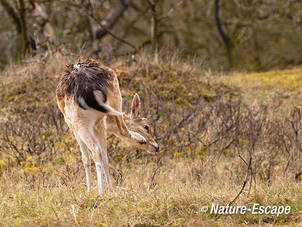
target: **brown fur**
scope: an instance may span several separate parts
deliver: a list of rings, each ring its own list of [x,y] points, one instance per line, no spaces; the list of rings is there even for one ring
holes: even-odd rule
[[[60,79],[56,92],[57,103],[69,127],[73,132],[80,146],[82,154],[83,162],[85,168],[88,191],[90,190],[90,157],[95,161],[98,180],[99,195],[103,193],[103,189],[102,171],[110,189],[111,183],[108,166],[109,165],[107,155],[106,137],[107,131],[111,132],[130,145],[153,152],[157,152],[159,148],[150,131],[144,127],[149,126],[147,119],[139,117],[140,109],[140,100],[137,94],[133,98],[131,110],[131,115],[122,114],[122,100],[117,77],[113,70],[104,66],[93,60],[82,60],[80,59],[76,65],[68,65],[65,72]],[[99,100],[101,92],[103,100]]]
[[[131,116],[126,114],[125,113],[124,118],[125,122],[129,130],[136,132],[142,135],[148,142],[151,146],[156,147],[157,143],[155,140],[151,131],[151,127],[147,119],[145,118],[140,117],[133,119],[131,119]],[[148,130],[143,127],[148,126],[149,130]]]

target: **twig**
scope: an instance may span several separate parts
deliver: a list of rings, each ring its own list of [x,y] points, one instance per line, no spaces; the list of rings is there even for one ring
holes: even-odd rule
[[[114,34],[102,24],[94,14],[93,10],[94,9],[90,10],[89,16],[100,26],[103,30],[117,40],[131,47],[136,51],[137,49],[134,45],[127,41],[121,38]]]
[[[100,26],[103,31],[95,31],[99,34],[96,34],[96,38],[99,39],[101,39],[104,35],[108,34],[112,36],[115,39],[131,47],[136,51],[137,49],[134,45],[127,41],[121,38],[110,31],[110,28],[108,28],[105,24],[104,26],[95,15],[92,7],[88,4],[88,7],[83,7],[82,5],[74,3],[72,1],[68,3],[70,6],[78,8],[84,11],[82,12],[91,18]],[[115,24],[113,23],[108,26],[111,27]],[[114,20],[115,22],[118,20]]]
[[[239,157],[246,165],[248,168],[248,163],[244,160],[242,156],[239,154]]]
[[[252,157],[251,155],[249,161],[248,165],[247,163],[241,156],[240,154],[239,156],[244,162],[247,166],[246,176],[240,191],[239,192],[236,196],[229,204],[230,205],[231,205],[236,202],[236,201],[239,197],[243,191],[246,186],[246,185],[248,182],[250,170],[251,170]]]
[[[157,167],[154,171],[151,178],[150,187],[154,185],[154,180],[156,175],[158,171],[162,165],[161,160],[163,156],[162,154],[161,157],[160,155],[157,161]]]

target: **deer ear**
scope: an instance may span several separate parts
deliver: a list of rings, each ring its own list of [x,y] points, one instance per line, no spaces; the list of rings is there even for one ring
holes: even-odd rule
[[[133,98],[132,100],[131,109],[131,119],[135,119],[135,118],[139,117],[140,113],[141,104],[140,99],[137,93],[136,93]]]

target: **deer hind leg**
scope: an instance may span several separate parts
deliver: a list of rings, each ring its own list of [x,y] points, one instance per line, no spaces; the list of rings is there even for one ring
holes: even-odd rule
[[[90,151],[92,155],[96,167],[98,186],[98,192],[101,196],[104,192],[103,176],[102,174],[104,166],[103,157],[103,148],[98,141],[95,136],[94,130],[94,126],[95,122],[93,122],[89,124],[88,123],[89,127],[80,127],[77,133],[81,139]]]
[[[88,151],[87,153],[87,148],[86,146],[83,142],[83,145],[81,145],[86,147],[85,149],[84,147],[85,151],[80,152],[82,153],[82,160],[85,170],[86,179],[87,191],[90,192],[91,190],[91,161],[89,155]],[[80,149],[83,150],[82,148]]]
[[[82,156],[82,160],[85,171],[86,179],[87,191],[90,192],[91,190],[91,162],[89,154],[89,150],[85,143],[81,140],[79,136],[75,134],[75,136],[78,143],[79,144]]]

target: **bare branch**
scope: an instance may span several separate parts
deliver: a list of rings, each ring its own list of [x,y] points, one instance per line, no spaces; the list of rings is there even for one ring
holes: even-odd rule
[[[239,192],[236,196],[229,204],[230,205],[234,204],[241,194],[246,186],[246,185],[248,182],[249,177],[251,169],[252,157],[253,156],[250,156],[249,161],[246,172],[246,176],[240,191]],[[243,160],[246,165],[247,163],[239,154],[239,157]]]
[[[102,23],[98,21],[98,20],[95,16],[93,12],[94,11],[91,11],[91,15],[90,15],[97,23],[102,29],[106,30],[106,33],[110,34],[112,37],[121,42],[131,47],[135,50],[136,50],[136,47],[132,44],[125,40],[119,37],[114,34],[103,25],[102,24]]]
[[[100,24],[101,24],[100,29],[96,31],[96,38],[98,39],[102,39],[108,32],[111,36],[112,35],[109,30],[113,28],[113,27],[116,23],[121,17],[130,4],[131,2],[131,0],[120,0],[118,5],[115,8]]]

